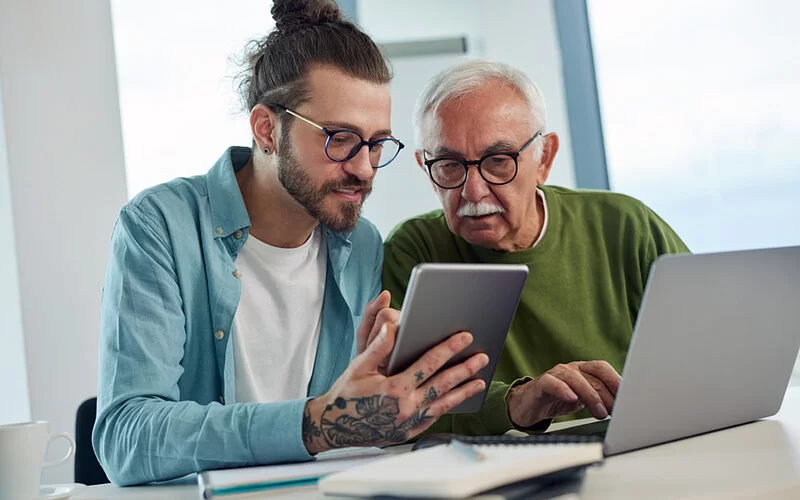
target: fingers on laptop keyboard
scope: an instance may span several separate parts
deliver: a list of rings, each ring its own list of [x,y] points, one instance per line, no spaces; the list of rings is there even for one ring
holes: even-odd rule
[[[590,382],[585,374],[576,367],[572,366],[561,372],[562,380],[567,383],[594,417],[602,420],[608,416],[608,409],[598,391]]]
[[[616,396],[621,381],[621,377],[611,365],[605,361],[596,360],[596,361],[579,362],[578,367],[582,372],[593,376],[601,381],[613,396]]]

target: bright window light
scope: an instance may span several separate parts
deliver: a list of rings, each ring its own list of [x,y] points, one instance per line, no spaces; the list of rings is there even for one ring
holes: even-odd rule
[[[128,190],[131,197],[147,187],[179,177],[206,173],[229,145],[251,145],[248,114],[241,112],[232,77],[239,71],[234,61],[240,57],[247,42],[264,35],[275,26],[270,14],[271,2],[260,0],[238,0],[231,4],[213,0],[111,0]]]
[[[588,3],[610,179],[612,189],[640,198],[661,215],[695,252],[800,245],[800,98],[800,59],[797,55],[800,37],[795,21],[800,15],[800,3],[789,0],[767,0],[759,3],[721,0],[692,1],[688,0],[593,0]],[[792,383],[800,384],[799,363]]]

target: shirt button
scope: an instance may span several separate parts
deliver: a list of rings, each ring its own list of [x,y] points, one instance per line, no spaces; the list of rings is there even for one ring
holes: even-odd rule
[[[241,239],[243,236],[243,231],[239,230],[236,230],[234,233],[235,240],[236,239]]]
[[[237,269],[235,269],[232,274],[235,278],[240,279],[241,277],[241,272]]]
[[[217,330],[215,333],[215,335],[216,339],[221,340],[223,339],[225,334],[224,333],[222,330]]]
[[[217,234],[223,234],[224,231],[222,227],[217,227],[215,230]]]

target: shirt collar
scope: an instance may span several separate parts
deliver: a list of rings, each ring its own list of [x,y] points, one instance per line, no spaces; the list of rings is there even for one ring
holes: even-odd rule
[[[251,148],[234,146],[227,149],[206,175],[207,183],[207,189],[212,220],[214,225],[215,238],[225,237],[239,230],[250,227],[251,223],[235,174],[239,170],[244,167],[252,155]]]
[[[533,244],[531,248],[535,248],[543,238],[545,234],[548,224],[549,219],[548,214],[548,209],[545,194],[542,189],[537,187],[536,191],[537,197],[541,199],[543,206],[543,220],[541,230],[539,235],[536,240]]]
[[[228,148],[206,175],[207,181],[207,188],[212,219],[214,224],[215,238],[226,237],[236,231],[251,227],[251,223],[235,174],[246,165],[252,154],[251,148],[247,147],[233,146]],[[322,225],[323,230],[327,240],[336,242],[336,246],[349,247],[351,233],[337,233]]]

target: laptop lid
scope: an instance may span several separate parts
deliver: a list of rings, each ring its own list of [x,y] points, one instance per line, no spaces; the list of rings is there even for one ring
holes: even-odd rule
[[[780,248],[695,255],[689,254],[661,256],[652,267],[623,371],[623,381],[618,392],[605,440],[605,454],[611,455],[744,423],[775,414],[781,405],[800,346],[800,247]]]

